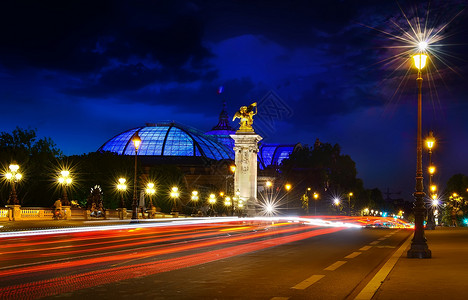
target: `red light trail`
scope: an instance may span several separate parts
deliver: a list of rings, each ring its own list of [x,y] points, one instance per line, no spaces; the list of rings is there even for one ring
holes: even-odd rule
[[[0,298],[35,298],[49,296],[137,277],[142,277],[197,265],[265,249],[320,235],[329,234],[342,230],[351,224],[339,226],[343,223],[361,224],[373,224],[386,218],[366,217],[323,217],[324,222],[340,222],[328,228],[313,225],[312,219],[303,219],[285,222],[285,220],[245,220],[207,224],[200,224],[135,228],[128,229],[123,226],[119,229],[90,232],[78,232],[49,235],[0,238],[3,246],[0,255]]]

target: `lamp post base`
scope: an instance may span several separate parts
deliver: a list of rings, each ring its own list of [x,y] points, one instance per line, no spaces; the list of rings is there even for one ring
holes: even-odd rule
[[[408,250],[407,255],[408,258],[431,258],[431,251],[428,247],[426,243],[422,244],[415,244],[413,243],[410,250]]]

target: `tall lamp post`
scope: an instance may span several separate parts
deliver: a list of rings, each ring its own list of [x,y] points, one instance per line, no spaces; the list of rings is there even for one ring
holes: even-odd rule
[[[287,210],[289,214],[289,191],[290,191],[292,187],[291,184],[287,183],[286,185],[285,183],[286,194]]]
[[[13,163],[9,165],[10,172],[5,173],[5,178],[11,182],[11,192],[8,200],[8,204],[11,205],[19,205],[19,201],[17,197],[16,190],[16,182],[17,182],[22,179],[22,174],[18,172],[19,168],[19,164]]]
[[[132,220],[138,220],[138,216],[137,189],[137,153],[139,148],[141,144],[141,139],[136,131],[132,138],[132,141],[134,145],[135,151],[135,159],[134,172],[135,170],[134,177],[133,200],[132,203]]]
[[[353,195],[353,193],[351,192],[349,193],[348,194],[348,216],[351,216],[351,198]]]
[[[417,84],[418,86],[418,109],[417,132],[417,162],[415,191],[413,195],[415,200],[414,203],[415,227],[414,232],[414,236],[411,243],[411,247],[407,253],[407,258],[431,258],[431,252],[428,247],[424,233],[424,224],[423,226],[425,210],[424,199],[425,196],[423,183],[422,160],[422,81],[421,70],[425,67],[427,56],[423,54],[427,46],[427,42],[421,42],[419,45],[419,51],[421,52],[413,57],[415,65],[418,70]]]
[[[431,188],[433,184],[432,183],[433,175],[435,171],[435,167],[432,164],[432,149],[435,143],[435,140],[433,135],[433,131],[430,131],[429,136],[426,140],[426,145],[428,149],[429,159],[429,166],[428,170],[429,172],[429,189]],[[434,211],[433,206],[432,204],[428,204],[428,210],[427,208],[428,213],[427,218],[427,224],[426,228],[430,230],[434,230],[435,228]],[[431,191],[428,195],[432,195]]]
[[[316,210],[316,206],[317,206],[316,204],[319,197],[319,194],[316,192],[315,191],[313,195],[314,199],[314,215],[317,215]]]

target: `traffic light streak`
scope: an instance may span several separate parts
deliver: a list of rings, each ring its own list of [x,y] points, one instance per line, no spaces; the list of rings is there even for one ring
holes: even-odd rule
[[[310,230],[312,227],[307,227],[307,231],[279,237],[256,241],[245,244],[227,247],[219,249],[163,260],[146,263],[110,268],[72,275],[5,287],[0,289],[0,293],[4,298],[17,297],[31,298],[44,297],[69,292],[77,290],[128,279],[142,277],[211,262],[243,254],[289,243],[309,238],[320,235],[332,233],[342,230],[344,228],[331,228]],[[34,270],[27,268],[8,271],[1,274],[2,277],[23,274],[27,272],[53,271],[58,269],[75,267],[81,264],[71,263],[53,264],[46,266],[38,267]],[[135,259],[135,254],[126,254],[124,255],[114,255],[114,260]],[[243,237],[243,240],[267,236],[272,234],[266,232],[261,233],[256,233],[254,237]],[[108,259],[106,257],[87,260],[87,263],[97,262]],[[197,247],[205,247],[209,244],[214,245],[216,241],[211,241],[207,244],[198,245]],[[150,253],[146,252],[136,255],[147,256],[150,254],[157,255],[161,253]],[[183,251],[183,247],[179,246],[177,251]],[[295,230],[284,230],[290,233]],[[236,237],[238,242],[242,237]],[[188,244],[186,248],[192,248]],[[226,241],[217,241],[225,243]]]

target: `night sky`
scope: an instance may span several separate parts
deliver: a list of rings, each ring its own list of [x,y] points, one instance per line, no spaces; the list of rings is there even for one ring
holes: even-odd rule
[[[434,180],[442,185],[455,173],[468,174],[468,111],[467,20],[466,1],[336,1],[94,1],[3,1],[0,5],[0,131],[11,132],[16,126],[37,129],[38,137],[49,136],[66,155],[79,154],[95,151],[111,137],[128,129],[163,120],[171,120],[206,131],[215,125],[224,100],[231,117],[241,105],[259,102],[256,128],[268,143],[298,143],[313,145],[316,138],[328,143],[341,145],[343,153],[351,156],[366,187],[403,192],[402,196],[409,200],[414,189],[417,97],[416,72],[408,60],[416,48],[399,39],[405,31],[415,35],[405,18],[414,26],[419,18],[420,24],[441,38],[429,45],[433,55],[423,81],[423,136],[433,129],[437,142],[433,157],[438,170]],[[220,85],[225,89],[221,95],[216,94]]]

